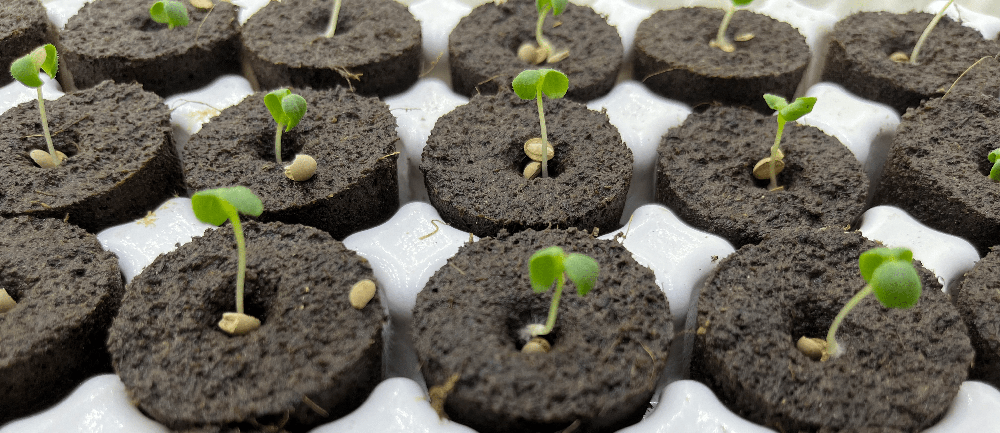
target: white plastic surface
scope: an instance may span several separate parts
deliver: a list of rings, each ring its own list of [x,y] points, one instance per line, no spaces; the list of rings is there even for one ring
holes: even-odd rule
[[[0,88],[0,113],[4,113],[11,108],[25,102],[37,101],[37,89],[28,87],[16,81],[14,81]],[[46,100],[55,100],[61,97],[63,94],[61,87],[57,81],[49,78],[45,73],[40,73],[39,76],[43,81],[42,90],[42,97]],[[35,109],[37,112],[37,102],[35,102]]]

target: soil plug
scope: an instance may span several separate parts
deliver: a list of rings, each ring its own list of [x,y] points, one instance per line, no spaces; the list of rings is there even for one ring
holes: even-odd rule
[[[1000,182],[1000,148],[995,149],[988,154],[988,158],[989,162],[993,164],[989,174],[989,178],[995,181]]]
[[[0,314],[5,313],[13,309],[17,304],[15,300],[11,297],[5,289],[0,288]]]
[[[716,38],[710,41],[709,45],[712,47],[718,48],[725,52],[730,53],[735,51],[735,47],[731,41],[726,36],[726,32],[732,18],[737,10],[737,7],[749,5],[754,0],[732,0],[730,6],[727,10],[721,23]],[[742,37],[741,39],[748,40],[750,38]]]
[[[556,52],[550,41],[545,38],[542,33],[545,17],[551,9],[554,16],[558,16],[564,11],[568,4],[568,0],[536,0],[536,6],[539,16],[536,26],[536,36],[537,48],[529,43],[525,43],[520,46],[517,53],[518,57],[527,62],[533,64],[538,64],[545,60],[549,63],[554,63],[564,59],[569,55],[569,50],[563,50]]]
[[[576,285],[578,295],[583,297],[591,290],[596,282],[599,271],[599,264],[595,259],[579,253],[565,254],[562,248],[555,246],[536,251],[531,257],[529,263],[530,278],[533,289],[536,293],[547,292],[555,281],[556,286],[546,324],[530,324],[526,327],[531,337],[546,335],[551,332],[554,327],[560,299],[566,276]]]
[[[338,19],[341,6],[342,0],[334,0],[332,9],[331,13],[331,17],[329,25],[324,35],[325,38],[330,38],[334,36],[336,30],[337,24]]]
[[[776,179],[776,174],[783,170],[784,166],[783,159],[784,155],[779,146],[783,131],[786,122],[796,120],[812,111],[817,99],[813,97],[800,97],[790,104],[782,97],[771,94],[765,94],[764,98],[769,107],[778,111],[777,120],[778,126],[775,140],[770,151],[770,157],[760,160],[753,169],[753,175],[758,179],[770,179],[769,190],[773,191],[779,189]]]
[[[860,301],[873,292],[880,303],[887,308],[907,309],[913,307],[918,301],[922,291],[920,279],[912,264],[912,252],[906,248],[874,248],[861,254],[859,258],[859,267],[863,278],[867,283],[864,288],[851,298],[834,319],[828,332],[820,361],[825,361],[832,357],[837,357],[843,352],[835,338],[835,333],[846,316]]]
[[[171,0],[163,0],[153,4],[150,9],[150,15],[154,22],[168,25],[168,29],[172,29],[181,26],[186,26],[190,23],[186,7],[182,2]]]
[[[361,310],[373,299],[376,292],[376,285],[372,280],[366,279],[353,284],[349,294],[349,300],[352,306],[356,309]]]
[[[239,218],[240,213],[247,215],[258,216],[263,212],[263,205],[260,199],[244,186],[234,186],[201,191],[196,193],[192,197],[192,208],[196,217],[203,222],[218,226],[222,225],[227,219],[232,223],[238,251],[238,264],[236,288],[236,313],[225,312],[223,317],[218,326],[231,335],[243,335],[258,328],[261,321],[244,313],[244,288],[246,269],[246,250],[244,236]]]
[[[547,132],[544,117],[542,98],[543,93],[550,98],[555,99],[562,98],[568,90],[568,78],[561,72],[551,69],[540,69],[536,70],[524,70],[513,79],[512,86],[515,92],[521,99],[526,100],[536,99],[538,108],[542,141],[546,149],[551,145],[547,138]],[[541,153],[541,145],[538,150],[541,155],[541,174],[543,178],[548,177],[547,163],[548,159],[548,152]],[[527,152],[527,142],[524,148]]]
[[[314,158],[308,155],[298,153],[292,163],[284,167],[284,174],[291,180],[299,182],[308,180],[313,176],[317,168],[317,164]]]
[[[67,157],[63,154],[55,150],[49,130],[41,90],[43,83],[39,77],[39,70],[43,71],[51,78],[55,78],[58,67],[58,57],[56,49],[53,44],[47,44],[37,48],[27,55],[16,60],[11,64],[10,71],[13,78],[26,86],[36,88],[42,126],[48,149],[48,161],[38,165],[48,168],[57,166]],[[35,154],[30,156],[37,162],[45,157]]]
[[[294,94],[288,89],[278,89],[267,94],[264,98],[265,105],[277,124],[275,140],[275,157],[278,164],[282,164],[281,153],[281,143],[282,127],[284,126],[286,132],[299,123],[306,112],[307,108],[307,104],[304,98],[299,95]]]
[[[912,65],[917,65],[919,53],[931,32],[943,16],[948,7],[950,7],[954,0],[949,0],[939,12],[934,17],[922,33],[909,56],[908,62]],[[905,52],[903,57],[897,55],[901,53],[894,53],[893,55],[896,61],[906,61]]]

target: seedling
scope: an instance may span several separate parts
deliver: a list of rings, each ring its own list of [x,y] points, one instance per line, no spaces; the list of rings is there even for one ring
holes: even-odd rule
[[[234,186],[201,191],[194,194],[191,199],[192,207],[195,215],[200,221],[217,226],[221,225],[227,220],[231,221],[237,244],[238,256],[238,264],[236,288],[236,313],[224,313],[223,318],[219,323],[220,328],[231,334],[242,335],[256,329],[260,324],[259,320],[244,313],[244,287],[246,268],[246,250],[244,236],[240,222],[239,214],[258,216],[263,212],[263,205],[260,199],[245,186]]]
[[[812,111],[817,99],[813,97],[800,97],[790,104],[782,97],[771,94],[765,94],[764,98],[769,107],[778,111],[777,118],[778,126],[775,140],[770,150],[770,157],[760,160],[753,169],[754,176],[759,179],[770,179],[769,190],[779,190],[775,175],[784,169],[783,154],[779,147],[784,127],[786,122],[796,120]]]
[[[568,89],[568,78],[561,72],[551,69],[540,69],[536,70],[526,70],[522,72],[513,80],[512,85],[515,92],[521,99],[526,100],[536,99],[539,116],[542,141],[544,145],[540,148],[547,151],[540,151],[541,174],[543,178],[548,176],[547,163],[548,159],[548,148],[549,144],[544,116],[542,97],[543,94],[553,99],[563,98]]]
[[[265,105],[277,124],[275,140],[275,155],[277,163],[282,163],[281,154],[281,143],[282,127],[284,127],[286,132],[299,123],[307,109],[307,104],[305,99],[299,95],[294,94],[288,89],[278,89],[267,94],[264,98]]]
[[[342,0],[334,0],[331,15],[331,19],[328,27],[324,37],[329,38],[333,37],[335,33],[340,10],[341,6]]]
[[[186,7],[182,2],[171,0],[162,0],[153,4],[150,9],[150,16],[155,22],[168,25],[168,29],[172,29],[179,26],[186,26],[190,23]]]
[[[950,7],[954,0],[949,0],[939,12],[934,17],[922,33],[908,58],[908,62],[912,65],[917,65],[918,61],[918,56],[921,49],[929,36],[931,32],[944,15],[945,11]],[[898,60],[906,61],[905,54],[902,56],[898,56],[899,52],[893,55],[895,55]]]
[[[993,165],[990,171],[989,176],[992,180],[1000,182],[1000,148],[995,149],[988,154],[988,159]]]
[[[536,293],[547,292],[555,281],[556,285],[546,325],[532,324],[527,326],[532,338],[550,333],[554,327],[559,303],[566,276],[576,285],[578,295],[583,297],[592,289],[598,277],[599,265],[596,260],[588,256],[577,253],[566,255],[562,248],[553,246],[538,251],[531,256],[529,263],[530,278],[533,289]]]
[[[920,279],[912,263],[912,252],[906,248],[874,248],[861,254],[859,258],[859,269],[867,285],[849,300],[835,318],[828,332],[824,348],[822,340],[812,339],[812,344],[818,344],[820,360],[825,361],[842,353],[835,337],[836,332],[846,315],[862,300],[871,293],[875,294],[877,300],[887,308],[907,309],[913,307],[918,301],[922,291]],[[799,345],[801,351],[803,343],[800,339]]]
[[[12,77],[26,86],[36,88],[42,126],[48,149],[48,161],[44,161],[44,153],[41,159],[33,154],[33,158],[43,167],[51,168],[59,165],[66,156],[60,152],[56,152],[49,130],[41,90],[43,83],[39,76],[39,70],[43,71],[51,78],[55,77],[58,67],[58,57],[56,49],[53,44],[47,44],[35,49],[29,54],[14,61],[11,65],[10,70]]]
[[[726,36],[726,32],[729,26],[731,20],[737,11],[737,7],[749,5],[754,0],[731,0],[731,5],[727,10],[720,25],[716,38],[710,41],[709,45],[720,49],[728,53],[735,51],[735,47],[731,41]]]
[[[545,18],[550,10],[553,12],[553,16],[558,16],[564,11],[568,4],[568,0],[536,0],[536,9],[539,15],[536,27],[536,36],[537,48],[528,43],[522,44],[518,51],[518,57],[532,64],[538,64],[545,60],[549,63],[554,63],[564,59],[569,56],[569,50],[556,51],[554,47],[548,39],[544,37],[542,32]]]

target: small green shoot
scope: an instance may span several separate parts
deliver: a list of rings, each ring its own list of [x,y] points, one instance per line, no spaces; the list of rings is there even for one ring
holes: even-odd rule
[[[278,89],[267,94],[264,98],[265,105],[277,124],[275,140],[275,155],[277,163],[282,164],[281,153],[281,144],[282,126],[286,132],[298,124],[306,112],[307,108],[307,104],[305,99],[299,95],[294,94],[288,89]]]
[[[737,7],[749,5],[754,0],[731,0],[731,5],[727,10],[721,23],[716,38],[710,42],[710,46],[718,48],[725,52],[730,53],[735,51],[735,47],[731,41],[726,37],[726,33],[732,18],[737,10]]]
[[[988,158],[989,162],[993,164],[989,174],[989,178],[995,181],[1000,182],[1000,148],[995,149],[988,154]]]
[[[546,149],[549,144],[544,116],[542,97],[543,94],[549,98],[556,99],[564,97],[568,89],[568,79],[566,75],[559,71],[551,69],[539,69],[537,70],[526,70],[517,75],[512,83],[513,90],[521,99],[526,100],[536,99],[540,121],[541,137],[543,141],[542,149]],[[547,163],[548,159],[547,152],[541,152],[542,156],[541,163],[542,177],[548,177]]]
[[[554,63],[564,59],[569,55],[569,50],[562,50],[558,52],[549,40],[545,38],[542,32],[546,16],[551,9],[553,16],[557,16],[563,13],[568,4],[568,0],[536,0],[536,9],[539,15],[536,26],[536,36],[537,48],[527,43],[522,45],[518,50],[518,57],[532,64],[538,64],[545,60],[549,63]]]
[[[327,30],[324,35],[325,38],[330,38],[334,36],[336,30],[337,24],[338,19],[341,6],[342,0],[334,0],[331,15],[331,19]]]
[[[155,22],[168,25],[168,29],[172,29],[179,26],[186,26],[190,23],[186,7],[182,2],[171,0],[162,0],[153,4],[150,9],[150,16]]]
[[[238,252],[238,264],[236,288],[236,309],[238,315],[244,315],[244,290],[246,267],[246,249],[244,236],[240,222],[239,214],[258,216],[263,212],[263,205],[261,201],[254,193],[244,186],[233,186],[206,190],[195,193],[192,197],[191,202],[194,214],[200,221],[220,227],[227,220],[232,222],[234,234],[236,239]],[[219,326],[225,328],[221,321]]]
[[[58,57],[56,48],[51,44],[47,44],[35,49],[27,55],[16,60],[11,64],[10,71],[13,78],[26,86],[36,88],[37,92],[38,105],[44,134],[47,144],[49,156],[51,160],[51,167],[58,166],[62,161],[55,149],[48,126],[41,89],[43,83],[39,76],[39,70],[43,71],[51,78],[55,78],[58,67]]]
[[[811,112],[817,100],[815,97],[800,97],[790,104],[782,97],[771,94],[765,94],[764,98],[769,107],[778,111],[777,118],[778,126],[775,140],[770,150],[770,157],[763,159],[756,164],[753,171],[755,177],[759,179],[770,179],[769,190],[775,190],[779,189],[775,175],[784,168],[783,155],[779,146],[783,131],[786,122],[796,120]]]
[[[945,11],[950,7],[954,0],[949,0],[939,12],[934,17],[922,33],[912,51],[909,57],[909,63],[912,65],[917,65],[918,61],[918,56],[920,51],[931,32],[944,15]]]
[[[547,292],[555,281],[556,285],[547,321],[544,326],[538,324],[528,325],[532,337],[549,334],[554,327],[560,299],[566,276],[576,285],[578,295],[583,297],[594,287],[599,273],[599,265],[596,260],[588,256],[577,253],[566,255],[562,248],[553,246],[538,251],[531,256],[529,264],[530,279],[533,289],[536,293]]]

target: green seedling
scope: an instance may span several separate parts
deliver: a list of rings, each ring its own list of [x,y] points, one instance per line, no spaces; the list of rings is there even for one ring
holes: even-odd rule
[[[236,288],[236,313],[226,313],[218,325],[231,334],[241,335],[251,331],[260,325],[260,321],[244,313],[244,290],[246,267],[246,249],[243,231],[240,223],[239,214],[258,216],[263,212],[263,205],[260,199],[245,186],[234,186],[201,191],[194,194],[191,200],[192,208],[196,217],[203,222],[217,226],[221,225],[227,220],[231,221],[237,244],[238,256],[238,264]]]
[[[765,94],[764,98],[769,107],[778,111],[777,118],[778,126],[775,140],[770,150],[770,157],[763,159],[756,164],[753,170],[754,176],[759,179],[770,179],[769,190],[775,190],[779,189],[775,175],[784,169],[783,154],[779,147],[784,127],[786,122],[796,120],[811,112],[817,100],[815,97],[800,97],[790,104],[782,97],[771,94]]]
[[[530,278],[533,290],[537,293],[547,292],[555,282],[556,286],[546,325],[536,324],[528,325],[529,331],[532,337],[546,335],[551,332],[554,327],[558,309],[558,305],[565,282],[566,275],[576,285],[578,295],[583,297],[594,287],[599,273],[599,265],[596,260],[588,256],[577,253],[566,255],[562,248],[553,246],[538,251],[531,256],[529,264]]]
[[[277,124],[275,140],[275,155],[277,163],[282,163],[281,154],[281,136],[283,127],[286,132],[299,123],[307,109],[307,104],[305,99],[299,95],[294,94],[288,89],[280,89],[271,92],[264,97],[264,103]]]
[[[521,59],[533,64],[538,64],[545,60],[549,63],[554,63],[564,59],[569,55],[569,50],[562,50],[558,52],[549,40],[545,38],[542,32],[545,19],[550,9],[554,16],[559,16],[564,11],[568,4],[568,0],[536,0],[536,9],[539,15],[536,27],[536,36],[537,48],[528,43],[521,45],[518,50],[518,55]]]
[[[150,16],[155,22],[168,25],[168,29],[172,29],[179,26],[186,26],[190,23],[186,7],[182,2],[171,0],[163,0],[153,4],[150,9]]]
[[[720,25],[716,38],[710,42],[710,46],[718,48],[728,53],[735,51],[735,47],[731,41],[726,37],[726,33],[732,18],[737,10],[737,7],[749,5],[754,0],[732,0],[730,6],[727,10]]]
[[[989,174],[989,178],[995,181],[1000,182],[1000,148],[995,149],[988,154],[988,158],[989,162],[993,164]]]
[[[333,37],[335,33],[340,10],[341,6],[342,0],[334,0],[331,15],[331,19],[328,27],[324,37],[329,38]]]
[[[37,92],[38,105],[44,134],[47,143],[50,165],[43,165],[44,161],[39,165],[51,167],[58,166],[66,156],[56,152],[48,126],[41,89],[43,83],[39,76],[39,70],[43,71],[51,78],[55,78],[58,67],[58,57],[56,48],[51,44],[47,44],[35,49],[29,54],[14,61],[11,65],[10,70],[12,77],[26,86],[36,88]]]
[[[537,70],[526,70],[517,75],[512,83],[513,90],[521,99],[526,100],[536,99],[539,115],[542,143],[541,150],[541,174],[543,178],[548,176],[547,164],[548,158],[548,148],[549,144],[544,116],[542,97],[543,94],[549,98],[556,99],[564,97],[568,89],[568,79],[566,75],[559,71],[551,69],[539,69]]]
[[[933,29],[941,19],[948,7],[952,4],[954,0],[949,0],[939,12],[934,17],[922,33],[912,51],[909,57],[909,63],[915,66],[918,62],[918,56],[921,49],[929,35]]]

